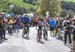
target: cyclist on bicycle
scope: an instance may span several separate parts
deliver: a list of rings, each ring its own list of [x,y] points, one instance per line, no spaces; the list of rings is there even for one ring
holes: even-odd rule
[[[38,28],[37,39],[37,40],[39,43],[42,38],[42,19],[39,19],[38,22],[38,26],[37,24]]]
[[[43,28],[42,26],[43,32],[43,36],[45,40],[48,40],[48,32],[47,31],[48,25],[47,21],[43,21]]]
[[[22,20],[24,25],[23,33],[22,34],[23,39],[24,37],[25,35],[25,38],[29,39],[29,28],[30,20],[27,15],[24,15]]]

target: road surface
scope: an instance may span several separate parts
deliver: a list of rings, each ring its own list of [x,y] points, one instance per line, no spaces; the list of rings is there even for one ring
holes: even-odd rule
[[[22,38],[22,31],[21,29],[19,33],[14,33],[12,36],[7,34],[6,36],[8,39],[8,40],[3,42],[3,43],[0,44],[0,52],[70,52],[70,48],[64,45],[63,41],[57,40],[57,39],[50,36],[48,32],[48,38],[49,40],[48,41],[42,40],[44,43],[45,44],[39,43],[36,41],[36,36],[37,32],[35,27],[31,27],[33,28],[30,28],[30,39],[29,40],[23,39]]]

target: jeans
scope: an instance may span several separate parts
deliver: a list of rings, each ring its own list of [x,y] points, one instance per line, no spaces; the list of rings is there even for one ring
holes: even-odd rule
[[[2,41],[2,36],[3,34],[2,29],[0,29],[0,38]]]
[[[10,34],[14,33],[12,32],[13,30],[13,28],[9,26],[8,29],[8,33]]]
[[[4,39],[5,39],[5,30],[1,29],[0,30],[0,36],[1,40]]]
[[[20,29],[19,28],[18,24],[14,24],[13,27],[14,31],[18,30],[17,31]]]
[[[73,41],[75,41],[75,29],[73,32]]]

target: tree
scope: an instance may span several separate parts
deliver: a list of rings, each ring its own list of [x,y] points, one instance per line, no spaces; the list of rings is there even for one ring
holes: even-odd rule
[[[33,4],[36,5],[38,2],[38,0],[33,0]]]
[[[50,16],[54,17],[52,16],[59,16],[61,12],[61,0],[39,0],[38,11],[36,11],[42,15],[45,15],[45,12],[48,11],[49,11],[50,15]]]
[[[64,16],[68,15],[67,10],[63,9],[60,15],[62,17],[66,17]]]
[[[8,0],[0,0],[0,11],[7,12],[9,7],[8,6]]]
[[[75,2],[62,2],[61,8],[62,6],[62,8],[67,10],[71,10],[75,11]]]
[[[33,0],[23,0],[23,2],[26,2],[32,4],[33,2]]]
[[[27,0],[23,0],[23,2],[27,2]]]
[[[31,5],[33,2],[33,0],[28,0],[28,1]]]
[[[26,13],[28,11],[24,8],[19,6],[15,6],[10,12],[9,10],[9,13],[20,14]]]

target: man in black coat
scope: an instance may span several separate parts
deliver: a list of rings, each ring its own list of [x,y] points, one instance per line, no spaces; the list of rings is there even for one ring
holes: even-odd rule
[[[69,38],[69,44],[71,44],[72,43],[72,40],[71,40],[71,26],[70,26],[71,25],[70,20],[68,20],[65,22],[65,34],[64,34],[64,43],[66,45],[67,42],[67,39]],[[69,37],[67,38],[67,37]]]
[[[3,39],[7,40],[5,37],[5,32],[3,22],[3,20],[0,16],[0,35],[1,41]]]

